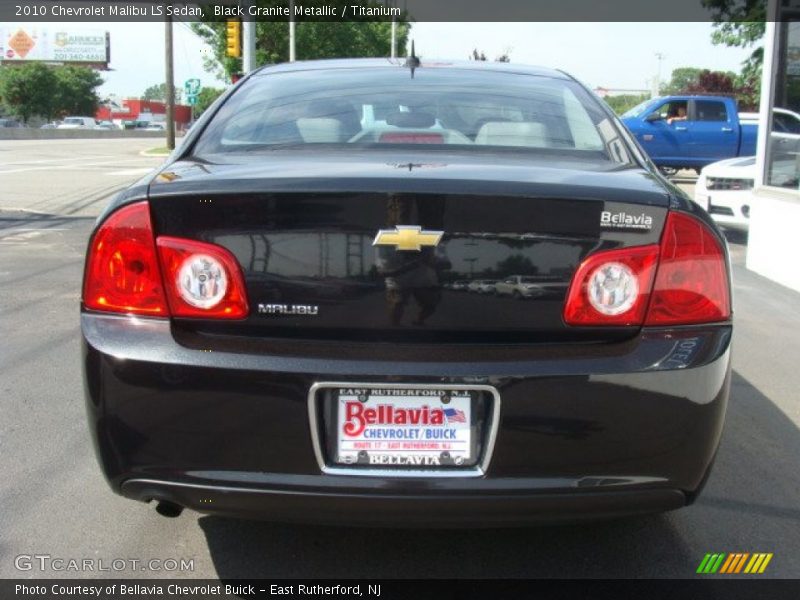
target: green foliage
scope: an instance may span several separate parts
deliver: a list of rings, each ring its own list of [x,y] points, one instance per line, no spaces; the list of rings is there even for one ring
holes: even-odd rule
[[[703,4],[710,10],[715,29],[712,35],[712,43],[719,45],[725,45],[730,47],[753,48],[749,57],[742,63],[741,85],[755,86],[757,92],[760,86],[761,70],[763,62],[763,47],[762,43],[766,28],[767,0],[703,0]]]
[[[622,94],[618,95],[608,96],[603,99],[616,114],[620,115],[649,98],[648,94]]]
[[[6,70],[0,67],[0,116],[4,115],[8,112],[8,108],[4,106],[3,99],[3,82]]]
[[[224,91],[223,89],[207,87],[205,87],[200,90],[197,103],[195,107],[195,117],[201,115]]]
[[[141,100],[150,101],[166,102],[167,90],[166,83],[161,83],[148,87],[141,96]],[[180,103],[182,96],[182,90],[176,86],[175,89],[175,102]]]
[[[102,77],[95,71],[87,67],[73,66],[61,66],[53,67],[37,62],[31,62],[0,69],[0,94],[7,111],[26,122],[33,116],[40,116],[50,121],[54,116],[73,115],[95,115],[99,101],[95,89],[103,83]]]
[[[295,47],[298,60],[333,58],[390,56],[391,22],[370,21],[365,16],[364,20],[328,21],[297,21]],[[208,21],[192,24],[192,29],[212,47],[213,57],[206,59],[204,65],[206,70],[228,81],[231,75],[242,70],[241,59],[226,57],[225,22],[213,22],[210,17]],[[256,22],[256,65],[262,65],[288,61],[288,25],[286,21]],[[397,19],[397,44],[398,54],[404,54],[410,26],[404,19]],[[340,0],[323,4],[336,6],[359,4],[363,6],[384,6],[372,0]],[[279,4],[279,0],[254,0],[259,7],[269,7]],[[324,3],[312,0],[304,3],[304,7]]]
[[[700,74],[704,69],[692,67],[681,67],[673,70],[669,82],[661,85],[660,92],[663,95],[681,94],[691,85],[696,83]]]
[[[98,107],[99,101],[96,90],[103,82],[101,75],[91,68],[79,66],[64,66],[53,69],[56,77],[55,98],[55,106],[58,113],[69,115],[83,115],[90,116],[94,115]]]
[[[37,62],[31,62],[3,68],[4,73],[0,85],[0,95],[8,112],[26,123],[33,115],[40,115],[45,117],[49,120],[55,112],[56,107],[54,91],[57,83],[57,78],[52,68]]]
[[[741,74],[689,67],[684,67],[673,70],[670,82],[661,87],[661,95],[692,94],[710,94],[734,96],[737,100],[740,110],[745,111],[757,110],[759,101],[760,85],[760,78],[749,75],[743,71]]]

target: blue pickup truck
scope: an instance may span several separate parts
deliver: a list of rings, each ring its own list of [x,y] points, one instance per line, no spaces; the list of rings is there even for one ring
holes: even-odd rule
[[[668,173],[681,168],[691,168],[699,171],[702,167],[722,159],[754,155],[757,135],[757,121],[741,119],[734,99],[729,97],[676,95],[650,99],[640,104],[622,115],[621,119],[660,169]]]

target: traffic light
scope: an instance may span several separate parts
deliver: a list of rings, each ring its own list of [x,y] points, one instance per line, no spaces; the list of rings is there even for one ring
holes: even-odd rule
[[[241,57],[242,53],[241,34],[241,22],[236,19],[229,19],[226,23],[226,44],[227,56],[237,58]]]

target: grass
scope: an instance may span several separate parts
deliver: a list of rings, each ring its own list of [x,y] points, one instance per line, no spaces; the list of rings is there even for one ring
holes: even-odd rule
[[[143,151],[142,154],[148,156],[167,156],[171,153],[170,149],[165,146],[156,147]]]

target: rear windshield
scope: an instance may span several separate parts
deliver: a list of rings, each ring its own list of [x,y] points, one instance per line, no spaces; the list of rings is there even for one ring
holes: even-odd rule
[[[201,135],[193,151],[196,156],[209,158],[212,154],[265,151],[288,147],[323,145],[343,148],[424,145],[427,149],[460,149],[482,152],[495,150],[544,153],[569,153],[590,159],[627,164],[632,162],[626,145],[621,139],[616,125],[584,89],[570,80],[506,72],[421,67],[412,76],[408,68],[396,67],[317,70],[258,74],[243,84],[222,107]]]

